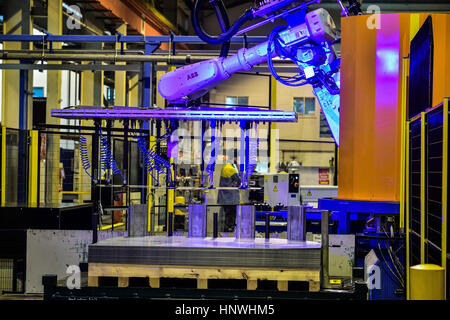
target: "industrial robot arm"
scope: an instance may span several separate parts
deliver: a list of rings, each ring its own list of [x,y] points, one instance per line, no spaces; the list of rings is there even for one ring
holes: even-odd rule
[[[248,49],[242,48],[236,54],[226,58],[222,57],[185,66],[166,74],[161,78],[158,86],[160,94],[170,102],[175,103],[185,102],[186,98],[190,100],[200,97],[236,72],[251,70],[254,66],[268,61],[289,51],[289,55],[293,55],[302,72],[307,72],[305,79],[310,75],[314,68],[334,60],[330,44],[338,38],[334,28],[334,24],[328,12],[322,9],[318,9],[307,14],[305,23],[280,31],[277,35],[282,45],[276,49],[273,40],[269,49],[269,40]],[[324,50],[324,45],[328,51]]]
[[[225,58],[219,58],[208,60],[185,66],[164,75],[160,80],[158,87],[159,93],[171,103],[183,103],[187,99],[191,100],[199,98],[223,81],[227,79],[233,74],[240,71],[250,70],[253,66],[267,61],[267,41],[249,49],[240,49],[235,55]]]
[[[338,143],[339,133],[339,62],[336,58],[332,45],[338,38],[334,23],[328,12],[323,9],[318,9],[305,14],[304,23],[292,26],[275,28],[267,41],[248,49],[243,47],[234,55],[225,58],[221,57],[185,66],[164,75],[160,80],[158,87],[159,93],[171,103],[182,103],[199,98],[236,72],[251,70],[253,66],[267,62],[272,73],[281,82],[287,85],[297,86],[311,84],[314,92],[320,103],[335,139]],[[291,79],[284,79],[278,76],[274,70],[272,61],[274,57],[289,58],[299,66],[299,74]]]

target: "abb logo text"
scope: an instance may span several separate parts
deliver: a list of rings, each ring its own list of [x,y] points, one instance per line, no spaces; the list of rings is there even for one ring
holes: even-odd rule
[[[194,79],[192,78],[198,77],[198,73],[196,72],[194,72],[192,73],[187,76],[187,80]]]

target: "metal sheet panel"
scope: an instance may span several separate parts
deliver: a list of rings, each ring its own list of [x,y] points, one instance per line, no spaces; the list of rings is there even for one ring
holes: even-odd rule
[[[189,230],[188,237],[206,237],[207,229],[207,210],[206,205],[189,205]]]
[[[43,274],[55,274],[60,278],[67,276],[66,271],[68,266],[73,265],[88,261],[88,247],[92,240],[92,231],[82,230],[27,230],[27,237],[26,266],[26,282],[25,289],[27,293],[43,293],[42,278]],[[122,236],[127,233],[120,231],[102,231],[98,233],[99,241],[113,237]]]
[[[258,239],[237,240],[233,238],[190,238],[178,236],[169,237],[161,236],[153,236],[138,238],[116,238],[93,244],[89,246],[89,263],[169,265],[217,266],[256,267],[293,268],[318,269],[321,265],[320,255],[321,249],[320,244],[303,241],[289,241],[285,239]]]
[[[353,268],[355,261],[355,235],[329,235],[329,242],[330,246],[329,251],[329,275],[332,277],[339,277],[352,278]]]
[[[147,204],[131,204],[129,207],[129,235],[132,237],[140,237],[148,235],[148,213]]]
[[[255,239],[255,221],[256,217],[255,212],[255,206],[252,205],[248,206],[241,205],[237,207],[236,224],[236,239]]]
[[[304,207],[300,206],[289,206],[288,209],[287,235],[289,240],[294,240],[301,241],[305,240],[306,230],[306,219],[305,214]]]

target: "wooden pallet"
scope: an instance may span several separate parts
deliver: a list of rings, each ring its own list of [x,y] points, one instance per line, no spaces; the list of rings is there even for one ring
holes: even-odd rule
[[[197,279],[197,289],[208,289],[208,279],[235,279],[247,281],[247,290],[256,290],[258,286],[258,280],[268,280],[277,281],[277,287],[279,291],[287,291],[289,281],[304,281],[309,282],[309,292],[320,292],[320,270],[292,269],[277,269],[259,268],[215,267],[191,266],[147,265],[117,264],[95,263],[89,263],[88,278],[88,286],[99,287],[99,277],[118,277],[118,287],[127,287],[129,283],[129,278],[149,278],[149,285],[153,288],[160,288],[160,278]]]

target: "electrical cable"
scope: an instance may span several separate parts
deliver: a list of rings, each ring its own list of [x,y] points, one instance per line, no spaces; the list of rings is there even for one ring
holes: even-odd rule
[[[216,10],[216,14],[217,16],[223,32],[225,32],[230,28],[230,24],[228,15],[225,7],[222,1],[223,0],[216,0],[212,2]],[[228,56],[230,48],[230,41],[228,41],[223,43],[221,48],[220,57],[224,58]]]
[[[385,241],[385,244],[388,249],[388,253],[390,257],[394,267],[397,272],[398,275],[402,278],[403,278],[404,274],[398,270],[397,265],[397,264],[391,253],[392,249],[390,243],[387,242],[389,241]],[[390,237],[383,226],[381,226],[381,227],[383,231],[386,235],[389,239]]]
[[[378,243],[378,247],[383,260],[386,265],[390,271],[392,273],[402,286],[403,287],[404,287],[404,283],[402,279],[397,276],[393,271],[389,265],[389,264],[386,259],[385,260],[379,241]]]
[[[285,85],[290,86],[296,87],[305,85],[309,83],[308,81],[304,80],[304,75],[299,74],[299,75],[294,76],[294,78],[290,80],[282,79],[277,73],[273,65],[272,56],[273,50],[278,50],[283,56],[292,60],[297,59],[291,55],[278,44],[278,40],[276,38],[280,32],[286,29],[286,26],[278,26],[273,29],[269,36],[267,47],[267,63],[270,71],[273,77],[278,81]]]
[[[354,15],[362,15],[363,13],[361,9],[361,5],[359,1],[355,0],[350,0],[348,1],[349,5],[347,8],[348,12],[353,14]]]
[[[219,36],[212,36],[206,33],[201,24],[199,20],[199,17],[201,6],[204,0],[195,0],[192,15],[191,13],[193,27],[198,36],[204,41],[209,44],[222,44],[228,41],[239,31],[240,27],[248,21],[253,20],[253,12],[251,9],[247,9],[226,32]],[[219,8],[220,11],[220,5]]]

